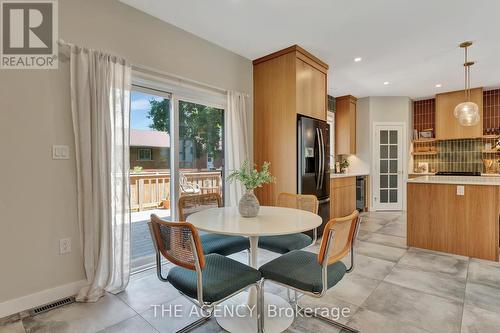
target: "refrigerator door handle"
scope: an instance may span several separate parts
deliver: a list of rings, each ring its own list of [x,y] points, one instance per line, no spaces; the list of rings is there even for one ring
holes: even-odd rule
[[[316,134],[318,145],[318,157],[319,161],[318,170],[318,175],[316,179],[316,190],[319,190],[321,182],[321,174],[322,154],[322,147],[320,135],[320,132],[318,128],[316,128]]]
[[[298,146],[298,154],[299,152],[298,161],[298,169],[297,178],[298,192],[296,193],[302,193],[302,176],[304,172],[304,163],[303,161],[305,157],[303,152],[304,148],[302,146],[302,120],[300,117],[298,120],[298,138],[297,142]]]
[[[325,166],[324,167],[325,161],[325,147],[323,137],[323,132],[320,128],[318,131],[320,136],[321,146],[321,164],[320,173],[321,171],[320,178],[320,184],[319,189],[323,190],[323,185]]]

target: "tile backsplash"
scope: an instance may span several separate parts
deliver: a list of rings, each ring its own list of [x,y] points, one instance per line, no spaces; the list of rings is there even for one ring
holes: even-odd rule
[[[416,152],[419,148],[426,147],[431,147],[438,153],[434,155],[418,155],[414,156],[414,170],[416,170],[419,162],[429,162],[429,172],[442,171],[463,171],[486,172],[483,162],[484,159],[490,159],[494,160],[492,169],[489,171],[499,172],[498,157],[496,153],[489,153],[485,152],[487,143],[491,144],[494,149],[496,141],[491,139],[461,139],[457,140],[451,140],[437,141],[430,143],[415,143],[414,148]]]

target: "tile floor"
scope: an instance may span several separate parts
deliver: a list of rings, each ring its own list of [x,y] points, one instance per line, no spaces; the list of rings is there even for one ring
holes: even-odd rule
[[[405,247],[406,220],[403,212],[391,213],[364,213],[356,248],[357,264],[353,273],[349,274],[321,299],[306,297],[301,299],[304,306],[348,307],[351,315],[340,320],[367,333],[439,333],[443,332],[482,333],[500,333],[500,264],[457,256]],[[79,332],[121,332],[174,332],[193,319],[186,316],[182,319],[168,319],[155,316],[151,304],[189,304],[169,284],[160,282],[152,269],[133,276],[127,290],[119,295],[107,295],[95,304],[75,303],[53,311],[0,326],[0,333]],[[297,318],[287,332],[339,332],[338,330],[316,319]],[[214,319],[193,332],[200,333],[223,332]],[[273,253],[262,250],[259,255],[263,263],[277,256]],[[282,288],[268,284],[269,291],[284,296],[286,291]],[[233,255],[235,259],[246,262],[246,253]],[[316,246],[310,251],[318,251]]]

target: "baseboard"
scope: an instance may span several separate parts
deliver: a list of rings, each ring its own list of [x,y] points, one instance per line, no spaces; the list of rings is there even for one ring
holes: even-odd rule
[[[0,318],[2,318],[39,306],[67,297],[76,295],[83,286],[87,285],[87,280],[80,280],[50,289],[42,290],[42,291],[0,303]]]

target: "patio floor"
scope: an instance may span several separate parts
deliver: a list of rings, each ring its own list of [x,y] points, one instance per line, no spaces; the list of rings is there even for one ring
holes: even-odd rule
[[[155,214],[164,219],[170,220],[170,210],[162,209],[155,209],[151,210],[134,212],[131,215],[131,258],[133,267],[140,266],[146,263],[142,262],[139,264],[133,264],[142,258],[149,258],[154,256],[154,250],[149,230],[148,224],[151,214]]]

